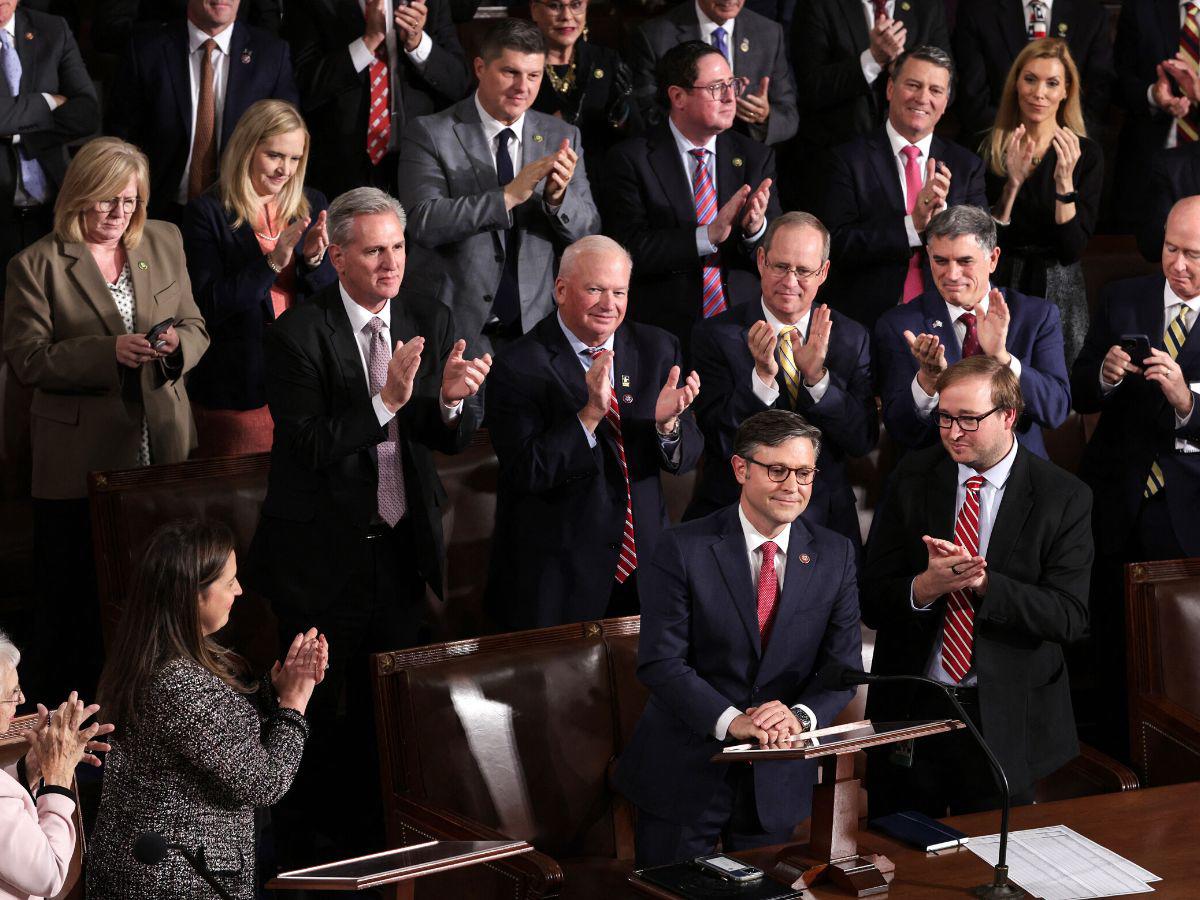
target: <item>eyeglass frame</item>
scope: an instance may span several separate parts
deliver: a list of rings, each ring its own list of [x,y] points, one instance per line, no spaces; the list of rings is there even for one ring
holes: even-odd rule
[[[95,210],[106,215],[111,214],[114,209],[120,202],[120,209],[123,215],[132,216],[137,210],[143,201],[140,197],[120,197],[115,197],[94,201],[93,205]],[[126,209],[125,207],[127,203],[133,203],[132,208]]]
[[[789,476],[794,476],[800,485],[807,485],[812,484],[819,469],[818,467],[806,467],[792,468],[779,463],[770,464],[761,462],[748,455],[742,458],[747,462],[757,464],[767,470],[767,478],[775,484],[783,484],[787,482]],[[779,479],[772,477],[771,472],[772,468],[785,469],[786,473],[783,478]],[[801,476],[803,472],[810,473],[807,481]]]
[[[691,85],[683,88],[688,91],[699,90],[707,90],[712,100],[716,102],[722,101],[726,92],[731,93],[734,100],[742,96],[749,85],[749,79],[745,77],[733,77],[729,81],[717,82],[706,85]]]
[[[764,250],[763,263],[777,277],[783,279],[790,276],[796,278],[798,283],[806,283],[820,275],[826,267],[829,261],[825,260],[817,270],[802,269],[796,266],[791,266],[785,263],[770,263],[768,253]]]
[[[551,2],[546,2],[546,0],[531,0],[531,5],[542,5],[553,16],[559,16],[564,10],[574,15],[582,13],[587,5],[587,0],[572,0],[568,3],[558,2],[558,0],[551,0]]]
[[[19,684],[15,689],[15,694],[13,697],[6,699],[0,699],[0,703],[13,703],[16,707],[26,702],[26,698]]]
[[[1007,409],[1002,406],[996,406],[984,414],[978,415],[965,415],[953,416],[940,410],[934,410],[935,423],[940,430],[951,430],[956,424],[963,433],[973,433],[978,431],[982,421],[995,413]],[[972,428],[965,427],[964,420],[973,420],[975,424]],[[946,423],[942,424],[944,416]]]

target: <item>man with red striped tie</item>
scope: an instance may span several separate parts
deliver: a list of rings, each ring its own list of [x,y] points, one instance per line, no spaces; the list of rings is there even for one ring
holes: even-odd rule
[[[495,536],[486,605],[497,623],[511,629],[548,626],[639,612],[638,581],[641,565],[648,561],[668,520],[659,472],[682,474],[693,469],[704,443],[689,409],[701,389],[698,374],[682,372],[678,340],[658,328],[623,322],[632,263],[627,252],[608,237],[590,235],[566,248],[554,288],[557,310],[500,353],[485,396],[488,428],[500,465]]]
[[[877,631],[872,671],[880,675],[924,675],[951,687],[1006,771],[1014,805],[1032,802],[1035,783],[1079,754],[1063,647],[1083,638],[1088,626],[1088,592],[1093,552],[1090,489],[1078,479],[1021,446],[1013,434],[1023,406],[1020,383],[1010,368],[990,356],[967,357],[942,372],[937,381],[940,445],[908,454],[894,471],[888,496],[873,525],[862,579],[863,621]],[[988,762],[966,732],[959,731],[871,753],[868,766],[870,817],[914,809],[934,817],[997,808],[1000,798]],[[956,715],[944,694],[931,687],[908,683],[872,685],[868,699],[867,714],[877,721],[939,718]]]

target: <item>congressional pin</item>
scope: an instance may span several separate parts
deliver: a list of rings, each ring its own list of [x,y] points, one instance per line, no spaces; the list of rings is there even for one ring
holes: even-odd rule
[[[544,137],[539,134],[535,134],[533,139],[536,143],[540,143],[544,141]]]
[[[34,33],[30,31],[24,34],[24,39],[31,42],[34,38]]]
[[[732,160],[732,165],[736,168],[741,168],[744,164],[744,160],[740,157],[734,157]]]
[[[750,43],[747,38],[743,38],[739,46],[740,51],[744,53],[748,52],[750,48]]]
[[[804,553],[799,556],[799,562],[806,564],[811,561],[811,557],[806,553]]]
[[[604,70],[602,68],[598,68],[594,70],[593,74],[596,79],[600,79],[604,78],[605,74]]]
[[[629,404],[633,402],[633,398],[631,394],[626,393],[622,397],[622,402]]]
[[[911,10],[911,5],[907,2],[901,2],[901,8],[903,11],[907,11]]]
[[[630,376],[626,375],[621,375],[621,386],[624,388],[629,388],[631,385],[631,381]]]
[[[149,264],[144,260],[142,260],[137,263],[139,268],[144,271],[149,269]]]
[[[1057,29],[1060,36],[1062,36],[1066,34],[1068,30],[1068,24],[1064,22],[1058,23]]]
[[[252,60],[252,51],[248,48],[242,50],[240,58],[241,63],[245,64],[249,64]]]

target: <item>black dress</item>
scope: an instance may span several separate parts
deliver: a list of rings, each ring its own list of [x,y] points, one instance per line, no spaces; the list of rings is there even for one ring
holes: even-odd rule
[[[1061,318],[1067,368],[1072,365],[1082,346],[1089,322],[1087,294],[1079,259],[1095,230],[1103,179],[1103,157],[1099,146],[1091,139],[1080,137],[1081,153],[1074,170],[1073,183],[1078,195],[1075,217],[1062,225],[1055,222],[1055,194],[1054,173],[1057,157],[1052,145],[1017,193],[1008,226],[998,226],[1001,257],[993,279],[994,284],[1049,299],[1058,306]],[[996,204],[1007,180],[989,171],[987,175],[987,193],[990,204]]]
[[[557,116],[580,129],[587,178],[594,185],[599,184],[604,159],[610,147],[624,139],[642,133],[642,122],[636,105],[631,99],[632,73],[614,50],[580,40],[574,46],[574,77],[569,89],[560,92],[547,72],[532,107],[535,111]],[[568,78],[572,65],[552,67],[558,79]]]

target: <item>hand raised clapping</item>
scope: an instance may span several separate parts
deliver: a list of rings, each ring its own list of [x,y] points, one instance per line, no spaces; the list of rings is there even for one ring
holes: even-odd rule
[[[276,661],[271,671],[270,676],[281,707],[288,708],[304,713],[313,690],[324,678],[329,662],[329,650],[326,638],[313,627],[306,632],[298,634],[294,638],[282,663]]]

